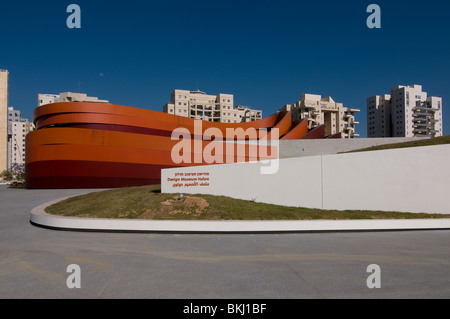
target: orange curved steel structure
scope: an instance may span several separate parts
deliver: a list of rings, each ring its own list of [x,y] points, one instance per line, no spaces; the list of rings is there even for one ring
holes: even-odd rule
[[[26,188],[108,188],[157,184],[161,183],[161,169],[175,167],[272,159],[276,157],[276,146],[267,146],[249,142],[265,138],[296,139],[308,137],[307,120],[291,123],[291,112],[284,112],[256,121],[241,123],[222,123],[198,120],[140,108],[111,104],[83,102],[66,102],[43,105],[34,110],[34,122],[37,129],[26,136]],[[184,142],[183,154],[184,162],[174,161],[174,150]],[[222,137],[226,137],[230,130],[236,134],[226,143]],[[315,133],[311,138],[325,138],[323,130]],[[279,129],[279,136],[272,136],[274,127]],[[209,158],[205,158],[204,153],[208,150]],[[188,131],[190,139],[184,140]]]

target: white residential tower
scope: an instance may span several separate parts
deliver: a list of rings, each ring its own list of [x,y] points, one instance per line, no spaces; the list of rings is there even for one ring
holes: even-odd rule
[[[402,137],[425,136],[434,137],[443,135],[442,110],[442,97],[427,96],[428,94],[422,91],[422,85],[417,85],[403,86],[399,85],[392,88],[390,95],[379,95],[371,97],[367,99],[367,129],[368,137]]]

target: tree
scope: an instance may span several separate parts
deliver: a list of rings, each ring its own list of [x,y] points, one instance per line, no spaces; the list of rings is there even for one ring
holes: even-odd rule
[[[25,179],[25,166],[22,164],[14,163],[9,170],[4,170],[4,171],[0,173],[0,178],[2,178],[6,181],[16,180],[19,181],[24,181]]]
[[[0,173],[0,178],[2,178],[6,181],[11,181],[13,179],[13,175],[11,171],[7,170],[5,170]]]
[[[13,178],[19,181],[23,181],[25,178],[25,168],[24,164],[22,164],[14,163],[11,167],[10,171],[11,171]]]

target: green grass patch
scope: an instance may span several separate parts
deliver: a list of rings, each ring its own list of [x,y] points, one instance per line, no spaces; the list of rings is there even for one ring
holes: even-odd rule
[[[178,200],[179,194],[164,194],[160,192],[160,185],[123,188],[97,192],[70,198],[54,204],[44,209],[48,214],[77,217],[127,219],[183,220],[317,220],[324,219],[328,220],[347,219],[403,219],[426,218],[450,218],[450,214],[445,215],[441,214],[410,213],[349,210],[344,211],[315,209],[296,207],[289,207],[236,199],[223,196],[183,194],[182,200]]]
[[[426,139],[419,139],[416,141],[410,141],[406,142],[389,144],[374,146],[366,148],[344,152],[343,153],[361,152],[368,151],[382,150],[413,147],[427,146],[447,144],[450,144],[450,136],[442,136],[438,137]]]

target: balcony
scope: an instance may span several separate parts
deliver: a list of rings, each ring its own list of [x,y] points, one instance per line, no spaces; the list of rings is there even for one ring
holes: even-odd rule
[[[300,107],[307,108],[313,108],[313,109],[317,108],[317,107],[316,103],[308,102],[304,102],[302,106]]]
[[[344,125],[344,130],[353,131],[355,130],[355,128],[351,126],[346,125],[345,127]]]
[[[434,115],[430,112],[425,112],[421,111],[419,112],[413,112],[413,116],[432,116]]]
[[[413,134],[427,134],[429,130],[420,128],[416,128],[412,130]]]
[[[415,107],[412,108],[413,113],[415,111],[420,111],[424,112],[425,111],[427,113],[431,112],[433,113],[437,111],[439,111],[439,109],[429,107],[419,106],[417,106]]]
[[[414,117],[413,121],[422,122],[426,122],[430,119],[428,117],[424,116],[412,116]]]
[[[415,122],[414,121],[413,126],[422,127],[431,127],[435,125],[430,124],[432,123],[424,122]]]

